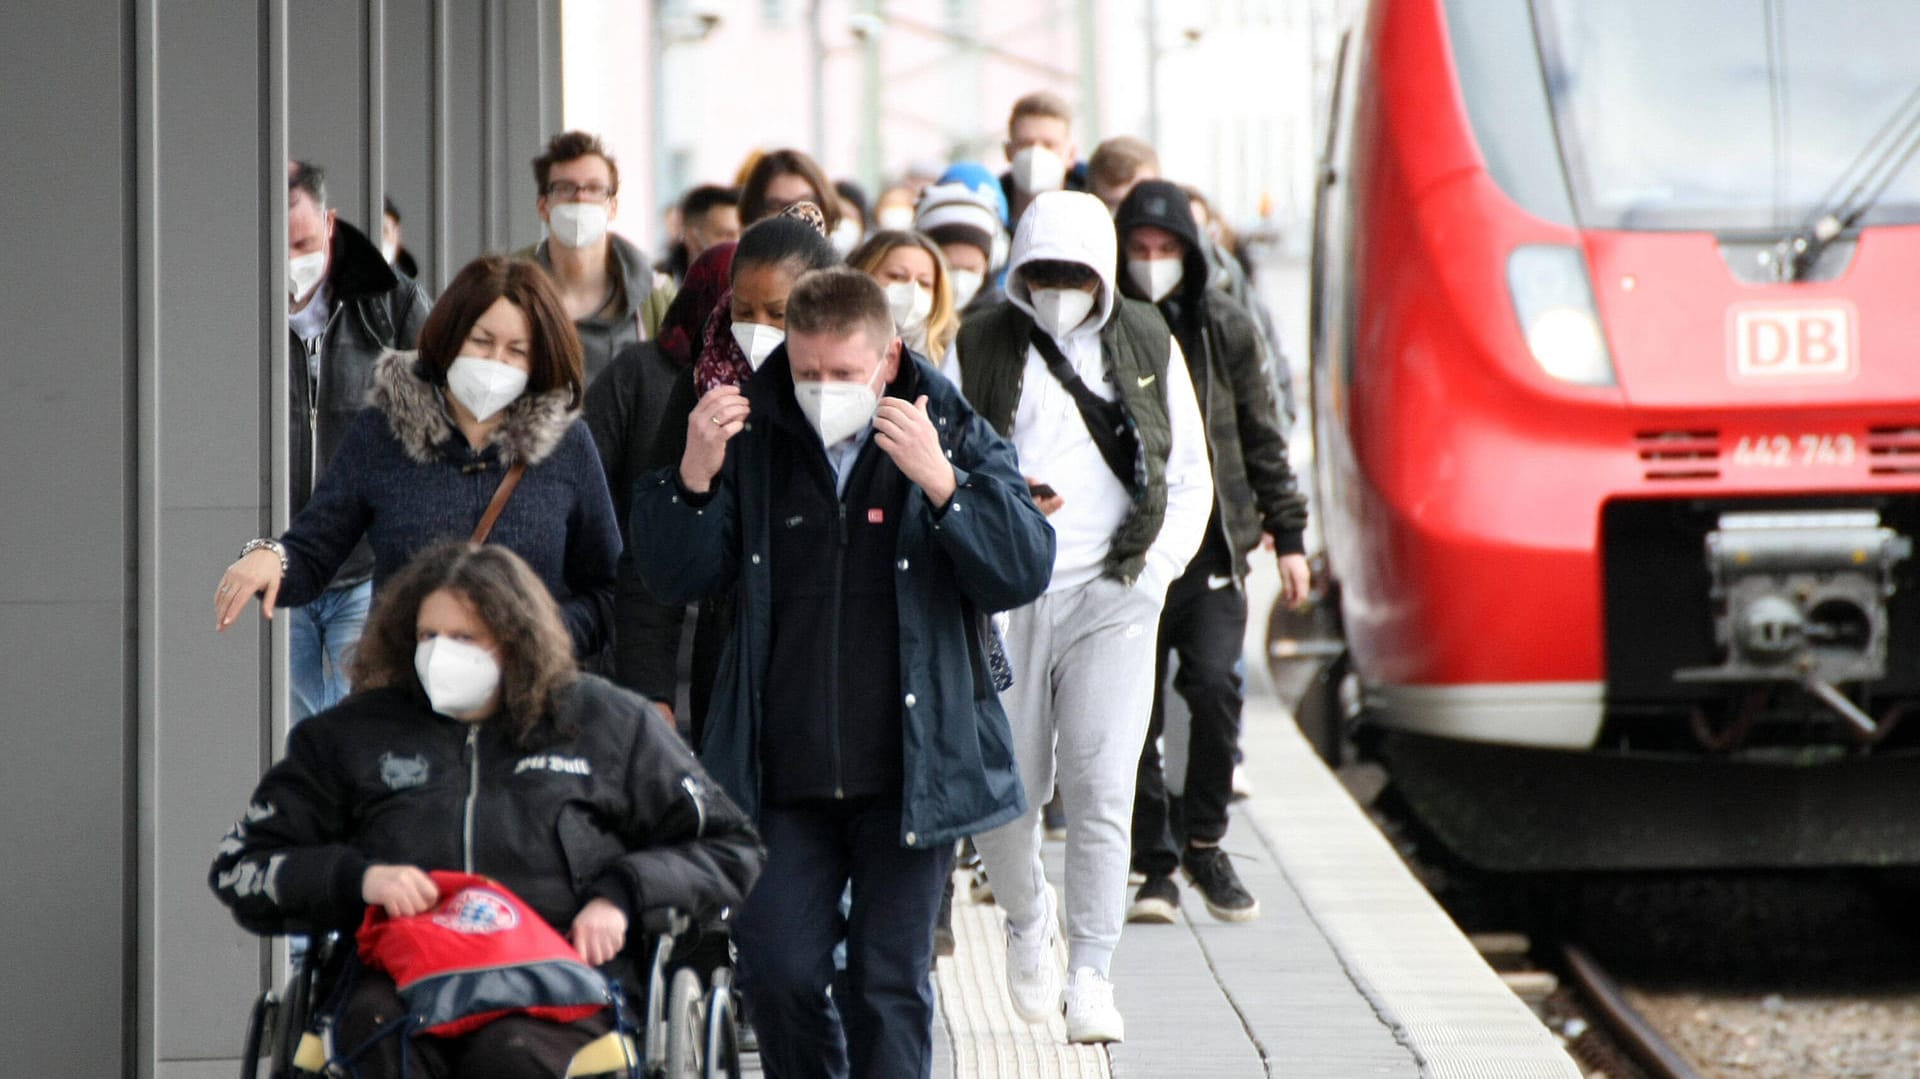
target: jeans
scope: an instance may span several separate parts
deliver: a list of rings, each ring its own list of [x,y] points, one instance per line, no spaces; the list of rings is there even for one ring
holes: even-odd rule
[[[290,667],[294,723],[338,704],[351,690],[348,674],[351,652],[363,633],[373,595],[371,580],[356,585],[328,589],[303,607],[290,609]]]
[[[921,850],[900,845],[901,811],[897,801],[870,799],[763,806],[759,821],[769,860],[734,924],[740,982],[759,1041],[762,1067],[769,1079],[891,1079],[932,1074],[932,934],[951,853],[947,843]],[[833,951],[844,936],[848,964],[842,977],[835,978]],[[839,901],[850,882],[853,902],[843,918]]]
[[[1160,624],[1154,700],[1149,728],[1138,763],[1132,830],[1132,868],[1149,876],[1169,876],[1178,868],[1181,849],[1190,839],[1217,844],[1227,832],[1232,777],[1243,712],[1242,651],[1247,613],[1246,594],[1231,582],[1214,589],[1207,573],[1190,571],[1172,585]],[[1163,730],[1168,659],[1176,653],[1180,661],[1173,685],[1187,704],[1192,719],[1184,792],[1177,800],[1168,796],[1158,742]]]

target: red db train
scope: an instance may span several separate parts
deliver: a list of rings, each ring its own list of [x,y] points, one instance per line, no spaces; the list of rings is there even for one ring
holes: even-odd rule
[[[1920,864],[1920,720],[1900,722],[1920,701],[1920,558],[1920,165],[1920,4],[1846,0],[1376,0],[1343,39],[1320,178],[1310,324],[1318,506],[1331,584],[1322,613],[1338,643],[1275,640],[1276,651],[1316,670],[1299,712],[1308,731],[1337,746],[1329,716],[1387,763],[1396,789],[1437,837],[1471,862],[1494,870]]]

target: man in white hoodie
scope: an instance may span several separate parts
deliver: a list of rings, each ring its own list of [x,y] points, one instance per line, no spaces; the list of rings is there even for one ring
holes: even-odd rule
[[[1116,238],[1111,218],[1100,200],[1081,192],[1040,193],[1018,224],[1009,264],[1008,302],[970,317],[961,329],[952,370],[975,409],[1015,444],[1022,470],[1057,534],[1056,556],[1047,593],[1012,613],[1006,641],[1015,684],[1003,695],[1030,810],[1022,818],[974,839],[1007,917],[1009,990],[1016,1011],[1029,1022],[1039,1022],[1061,1005],[1061,976],[1053,945],[1059,930],[1054,889],[1045,879],[1036,824],[1057,778],[1068,818],[1064,919],[1069,953],[1065,1008],[1070,1041],[1119,1041],[1125,1034],[1107,973],[1124,921],[1134,774],[1150,714],[1158,620],[1169,583],[1180,576],[1202,537],[1214,499],[1203,422],[1180,348],[1152,306],[1121,297],[1115,286]]]

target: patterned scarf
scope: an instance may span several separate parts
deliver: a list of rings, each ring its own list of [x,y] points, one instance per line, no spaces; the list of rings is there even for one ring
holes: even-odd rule
[[[726,296],[736,243],[730,241],[708,247],[690,266],[677,293],[665,313],[658,338],[658,346],[676,367],[685,368],[692,364],[696,355],[696,346],[704,344],[703,335],[709,316]]]

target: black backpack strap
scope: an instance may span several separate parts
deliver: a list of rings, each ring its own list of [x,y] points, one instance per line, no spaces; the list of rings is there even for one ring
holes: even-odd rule
[[[1122,404],[1104,399],[1084,383],[1050,335],[1035,326],[1028,338],[1044,360],[1049,371],[1072,396],[1089,433],[1110,469],[1130,493],[1138,488],[1138,438]]]

